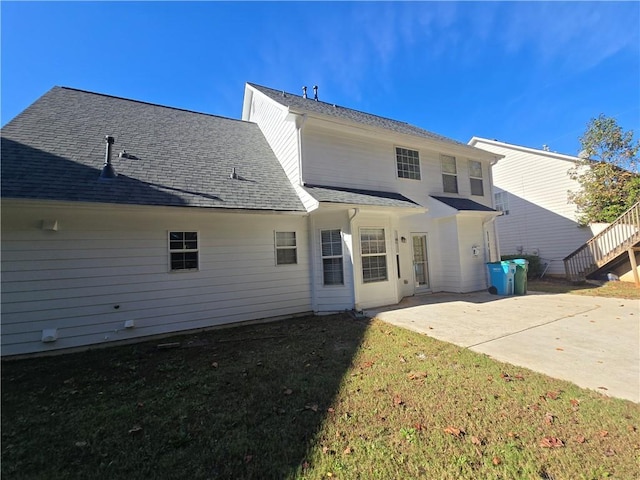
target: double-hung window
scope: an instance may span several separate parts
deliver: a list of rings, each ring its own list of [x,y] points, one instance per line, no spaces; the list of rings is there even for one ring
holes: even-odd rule
[[[198,232],[169,231],[169,247],[170,267],[171,271],[197,270],[199,266]]]
[[[480,161],[469,160],[469,172],[471,192],[471,195],[484,196],[483,181],[482,165]]]
[[[321,249],[323,268],[323,285],[344,285],[343,258],[341,231],[338,229],[333,230],[321,230]]]
[[[494,199],[495,209],[502,212],[504,216],[509,214],[509,203],[508,192],[505,191],[501,192],[494,192]]]
[[[441,155],[442,176],[443,182],[443,191],[447,193],[458,193],[457,173],[456,162],[456,158],[453,156],[445,155]]]
[[[396,154],[397,172],[398,178],[404,178],[417,180],[421,180],[419,153],[418,151],[412,150],[406,148],[396,147]]]
[[[384,228],[362,228],[360,231],[360,240],[362,267],[363,283],[369,283],[385,281],[388,279],[386,256],[385,233]]]
[[[275,232],[276,265],[297,264],[297,253],[296,232]]]

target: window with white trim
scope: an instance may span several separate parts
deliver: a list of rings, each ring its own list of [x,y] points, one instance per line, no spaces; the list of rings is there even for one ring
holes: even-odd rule
[[[276,265],[280,265],[297,264],[297,253],[296,232],[275,232]]]
[[[483,180],[482,165],[480,161],[469,160],[469,172],[471,192],[472,195],[480,196],[484,196]]]
[[[457,173],[456,162],[456,158],[453,156],[445,155],[441,155],[442,174],[443,184],[443,191],[447,193],[458,193]]]
[[[360,228],[360,238],[362,269],[363,283],[369,283],[385,281],[388,279],[386,256],[385,233],[384,228]]]
[[[323,267],[323,285],[344,285],[344,279],[342,241],[341,232],[338,228],[334,230],[321,230],[321,251]]]
[[[494,192],[494,201],[495,209],[502,212],[504,216],[509,214],[509,203],[508,192],[505,191],[501,192]]]
[[[420,169],[419,152],[414,150],[400,147],[396,147],[397,174],[399,178],[404,178],[417,180],[421,180]]]
[[[168,235],[169,247],[169,255],[170,271],[198,270],[199,264],[198,232],[170,231]]]

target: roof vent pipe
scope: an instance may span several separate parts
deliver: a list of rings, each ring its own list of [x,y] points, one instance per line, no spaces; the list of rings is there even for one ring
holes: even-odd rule
[[[111,179],[117,177],[117,174],[111,163],[111,156],[112,146],[115,142],[114,136],[106,135],[105,138],[106,145],[105,158],[105,162],[102,170],[100,176],[101,179]]]
[[[307,99],[307,87],[305,86],[302,87],[303,94],[303,98],[306,99]]]
[[[229,177],[231,179],[239,179],[239,176],[236,171],[236,167],[233,167],[232,170],[232,172]]]
[[[317,101],[318,101],[318,87],[316,84],[314,87],[313,85],[314,96],[314,100]]]

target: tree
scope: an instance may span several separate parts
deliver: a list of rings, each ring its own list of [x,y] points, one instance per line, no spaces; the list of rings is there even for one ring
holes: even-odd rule
[[[591,119],[584,134],[579,138],[582,148],[575,166],[569,170],[569,176],[580,184],[579,191],[569,191],[569,200],[577,205],[579,214],[578,221],[585,225],[594,222],[612,222],[640,199],[640,177],[638,173],[640,144],[633,139],[633,131],[624,132],[614,118],[601,114],[596,118]]]

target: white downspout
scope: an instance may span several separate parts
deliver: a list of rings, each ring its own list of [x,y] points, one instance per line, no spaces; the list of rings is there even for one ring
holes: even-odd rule
[[[356,270],[356,242],[360,240],[357,239],[357,232],[354,232],[354,226],[353,222],[355,218],[360,212],[360,208],[354,208],[353,214],[349,218],[349,226],[351,234],[351,244],[352,266],[352,270],[354,302],[354,309],[357,309],[357,305],[359,296],[358,287],[358,273]]]
[[[302,159],[303,155],[302,144],[302,129],[305,123],[307,118],[306,114],[302,114],[296,116],[295,124],[297,136],[298,160],[298,183],[300,186],[304,186],[303,173],[303,163]]]

